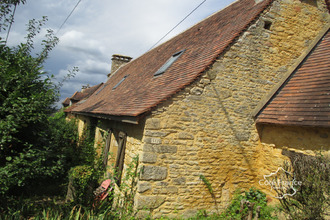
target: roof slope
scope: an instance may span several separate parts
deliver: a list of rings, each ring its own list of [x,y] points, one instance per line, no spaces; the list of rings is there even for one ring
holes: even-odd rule
[[[74,112],[82,114],[86,113],[101,114],[119,116],[137,116],[146,112],[161,102],[165,100],[191,83],[205,70],[212,64],[218,55],[222,53],[225,49],[248,25],[252,21],[259,15],[272,0],[264,0],[257,4],[252,0],[239,0],[226,8],[218,12],[204,20],[182,33],[122,67],[106,82],[104,87],[101,91],[94,94],[84,103],[75,108]],[[172,55],[182,50],[186,50],[173,65],[162,75],[154,77],[154,74]],[[112,89],[116,84],[122,80],[126,75],[127,77],[116,89]]]
[[[104,84],[102,83],[99,84],[88,88],[83,89],[81,92],[76,91],[70,98],[70,100],[79,101],[85,98],[87,98],[91,95],[102,85]]]
[[[70,105],[70,98],[67,97],[62,103],[63,106],[65,107]]]
[[[70,98],[70,100],[77,101],[79,101],[86,97],[88,94],[89,93],[85,93],[76,91]]]
[[[257,123],[266,123],[288,125],[315,126],[322,127],[330,127],[330,34],[328,30],[321,41],[318,43],[305,59],[301,65],[297,68],[291,77],[278,93],[261,112],[257,119]]]
[[[76,91],[70,98],[66,98],[64,102],[62,102],[63,106],[66,107],[70,105],[71,101],[74,101],[74,104],[73,104],[69,107],[64,110],[64,112],[70,112],[80,103],[76,103],[78,102],[89,97],[104,84],[102,83],[99,84],[85,89],[84,89],[80,92]]]

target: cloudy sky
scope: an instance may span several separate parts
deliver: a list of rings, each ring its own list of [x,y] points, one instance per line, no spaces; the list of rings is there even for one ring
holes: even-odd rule
[[[119,0],[81,0],[72,14],[60,30],[58,30],[78,2],[78,0],[27,0],[27,4],[18,6],[15,16],[15,22],[12,27],[7,45],[16,45],[20,42],[24,42],[24,38],[26,34],[26,25],[29,19],[41,19],[43,15],[48,17],[48,21],[41,33],[45,33],[46,29],[50,28],[57,32],[60,41],[56,48],[52,51],[45,65],[45,70],[60,80],[74,67],[78,67],[79,71],[75,77],[65,82],[61,90],[61,101],[70,96],[76,91],[81,89],[82,85],[94,85],[106,81],[106,76],[110,71],[112,54],[120,54],[137,58],[146,52],[168,32],[198,6],[203,2],[204,3],[161,42],[163,42],[183,31],[217,11],[231,4],[235,0]],[[36,39],[36,44],[41,43],[41,36]]]

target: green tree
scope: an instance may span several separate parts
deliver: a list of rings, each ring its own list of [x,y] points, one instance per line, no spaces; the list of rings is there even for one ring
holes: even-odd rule
[[[47,118],[53,110],[52,106],[58,98],[58,89],[42,69],[42,65],[51,49],[55,46],[58,40],[49,29],[46,40],[43,41],[44,48],[38,57],[34,57],[30,54],[33,47],[33,37],[38,33],[46,18],[41,21],[31,20],[28,27],[29,32],[26,43],[13,48],[9,47],[0,42],[0,63],[1,67],[0,72],[0,138],[0,142],[1,162],[4,162],[5,157],[10,160],[10,156],[14,155],[30,145],[36,143],[40,142],[39,138],[39,134],[47,125]]]
[[[14,185],[22,186],[25,185],[25,180],[29,179],[37,174],[45,174],[43,170],[38,169],[46,166],[39,166],[45,159],[45,153],[49,151],[45,134],[48,126],[48,118],[53,111],[52,106],[58,98],[58,89],[42,69],[42,65],[48,54],[54,47],[59,40],[49,30],[45,40],[43,42],[44,47],[41,53],[34,58],[31,54],[33,47],[33,39],[40,30],[46,19],[44,17],[42,21],[30,20],[28,27],[28,33],[25,43],[13,48],[6,46],[3,41],[0,44],[0,139],[0,159],[1,173],[1,192],[4,193]],[[28,165],[33,165],[30,170]],[[11,172],[14,168],[17,172]]]
[[[70,149],[74,149],[77,144],[77,135],[75,132],[74,124],[67,124],[63,112],[50,117],[54,112],[54,104],[58,100],[60,85],[53,82],[53,76],[49,76],[43,69],[43,65],[48,56],[49,52],[55,47],[58,42],[58,38],[54,35],[52,30],[48,30],[46,35],[42,43],[41,53],[33,54],[34,44],[33,40],[47,20],[44,16],[41,21],[31,20],[28,24],[26,41],[15,47],[8,47],[5,42],[0,40],[0,202],[7,203],[8,196],[15,196],[30,191],[32,186],[37,186],[40,182],[52,180],[63,176],[70,166]],[[24,0],[0,1],[0,20],[1,25],[0,30],[4,30],[12,20],[10,14],[12,11],[12,7],[25,2]],[[0,207],[4,207],[0,203]]]

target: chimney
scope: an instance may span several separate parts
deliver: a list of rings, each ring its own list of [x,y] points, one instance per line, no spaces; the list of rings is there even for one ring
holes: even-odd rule
[[[132,57],[121,55],[116,54],[112,55],[112,57],[111,71],[108,75],[108,77],[121,67],[123,65],[131,61],[132,59]]]
[[[86,90],[86,89],[90,88],[90,86],[88,83],[87,85],[83,85],[81,91],[83,94]]]

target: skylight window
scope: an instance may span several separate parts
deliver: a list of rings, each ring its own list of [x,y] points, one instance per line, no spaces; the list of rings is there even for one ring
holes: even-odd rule
[[[101,86],[103,87],[94,95],[97,95],[104,89],[105,85]]]
[[[125,76],[114,86],[112,90],[115,90],[125,79],[129,76],[127,75]]]
[[[180,50],[182,51],[177,52],[170,57],[166,62],[154,75],[155,76],[157,76],[163,74],[177,59],[182,55],[185,50]]]

